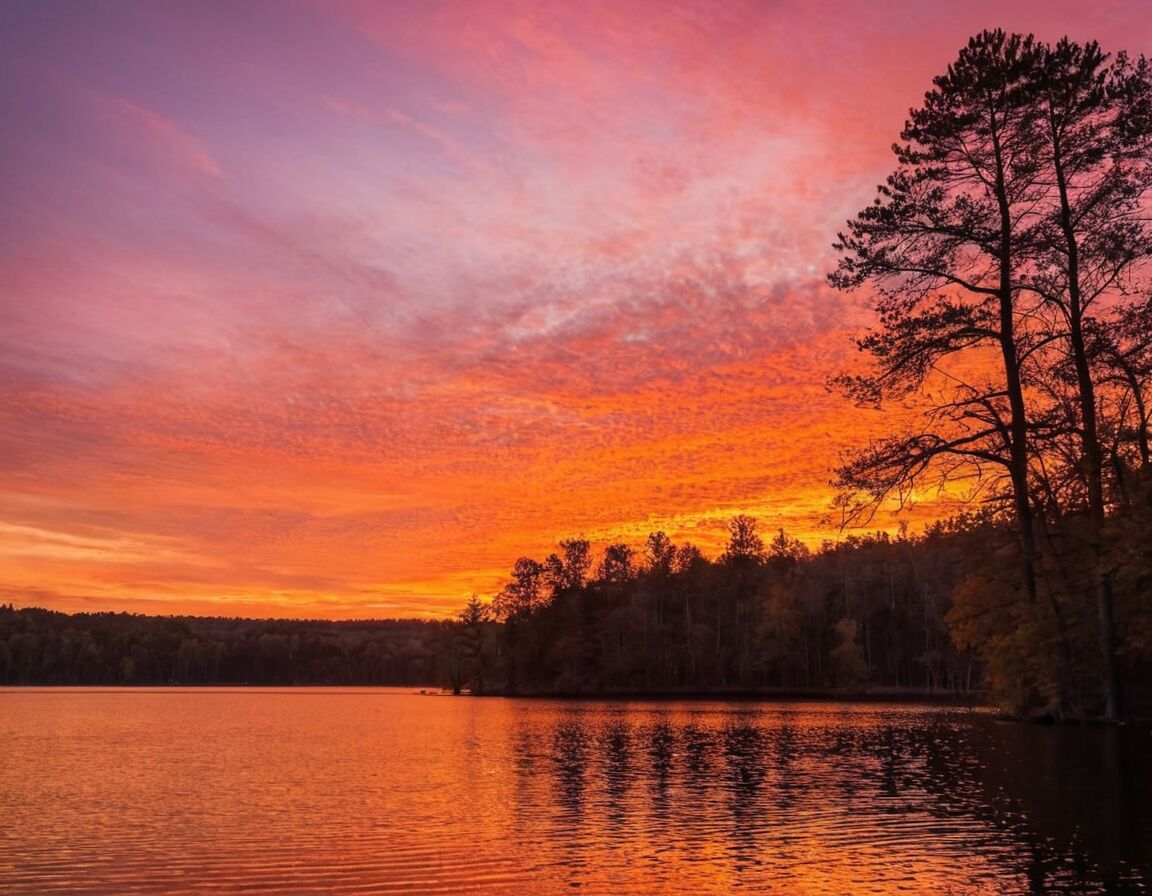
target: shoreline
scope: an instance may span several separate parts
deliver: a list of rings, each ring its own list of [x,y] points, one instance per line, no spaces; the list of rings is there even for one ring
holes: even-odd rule
[[[290,690],[311,691],[376,690],[423,696],[445,696],[540,700],[587,701],[624,701],[628,700],[669,701],[685,700],[700,701],[718,700],[853,703],[916,703],[991,706],[981,702],[983,692],[930,691],[921,689],[878,688],[866,690],[838,689],[619,689],[577,691],[522,690],[514,693],[499,689],[476,693],[465,690],[458,693],[434,683],[420,684],[368,684],[364,683],[318,684],[224,682],[208,683],[116,683],[88,684],[62,682],[58,683],[1,683],[0,691],[69,690],[73,691],[120,690],[124,691],[257,690]]]
[[[910,704],[941,704],[993,708],[983,701],[985,696],[982,691],[961,692],[900,688],[877,688],[865,690],[824,688],[818,689],[781,688],[777,689],[664,689],[610,689],[595,691],[566,691],[524,690],[514,693],[498,690],[480,694],[462,693],[454,696],[467,696],[483,698],[498,697],[535,700],[550,699],[576,702],[587,701],[621,701],[642,700],[655,702],[729,700],[751,702],[901,703]]]

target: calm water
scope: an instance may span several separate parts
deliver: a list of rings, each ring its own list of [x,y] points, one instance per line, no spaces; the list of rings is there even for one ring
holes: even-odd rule
[[[311,893],[720,894],[735,891],[789,894],[1145,893],[1152,884],[1152,737],[1138,732],[1007,725],[969,712],[884,705],[697,702],[574,703],[431,697],[372,690],[88,691],[0,691],[0,892],[15,894],[102,893],[306,894]]]

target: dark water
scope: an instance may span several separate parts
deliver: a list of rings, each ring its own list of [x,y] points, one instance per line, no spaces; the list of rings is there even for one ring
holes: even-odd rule
[[[1152,736],[1137,731],[1016,726],[966,711],[885,705],[707,702],[574,703],[431,697],[375,691],[42,691],[0,691],[0,892],[8,894],[109,893],[327,894],[416,893],[598,894],[669,893],[889,894],[1146,893],[1152,879]]]

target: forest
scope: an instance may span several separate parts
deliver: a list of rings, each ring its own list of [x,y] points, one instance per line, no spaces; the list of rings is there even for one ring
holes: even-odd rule
[[[1094,606],[1077,598],[1076,580],[1062,581],[1073,561],[1056,553],[1040,567],[1045,600],[1031,601],[1018,588],[1019,544],[1011,519],[989,510],[933,524],[921,536],[875,534],[826,543],[814,554],[781,530],[765,544],[752,517],[738,516],[729,521],[729,543],[721,556],[709,561],[692,545],[675,546],[661,531],[650,535],[640,555],[624,543],[607,546],[594,570],[586,540],[566,540],[543,561],[517,559],[507,586],[488,604],[474,597],[459,615],[460,635],[448,668],[451,686],[519,693],[691,692],[973,693],[1021,714],[1066,718],[1095,718],[1102,710],[1106,671],[1096,648]],[[1152,545],[1140,534],[1121,540],[1127,553],[1114,578],[1117,672],[1131,715],[1147,712],[1152,696]],[[1139,534],[1152,525],[1152,506],[1145,504],[1126,521]]]
[[[427,685],[437,679],[437,650],[451,624],[416,620],[341,622],[148,615],[110,612],[68,614],[37,608],[17,608],[0,605],[0,683],[46,685],[207,685],[211,684],[298,685],[352,684],[373,685]]]
[[[431,685],[480,693],[714,691],[883,687],[926,690],[969,690],[980,685],[978,665],[951,645],[945,621],[950,592],[963,562],[965,521],[935,527],[925,538],[851,537],[812,556],[802,544],[781,532],[765,546],[750,516],[732,519],[730,544],[722,556],[710,561],[692,544],[675,545],[661,532],[651,534],[642,552],[623,543],[608,545],[596,563],[587,539],[567,539],[544,561],[517,559],[509,584],[490,602],[474,596],[451,621],[321,622],[148,616],[122,613],[68,614],[0,606],[0,684],[250,684]]]

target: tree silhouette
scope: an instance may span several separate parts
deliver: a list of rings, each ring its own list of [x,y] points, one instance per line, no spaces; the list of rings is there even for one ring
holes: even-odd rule
[[[1110,509],[1119,507],[1131,458],[1147,469],[1146,299],[1137,298],[1152,249],[1145,199],[1152,182],[1152,80],[1145,60],[1111,59],[1096,45],[1061,41],[1053,46],[995,30],[974,37],[910,118],[895,149],[898,165],[871,206],[860,212],[836,244],[842,259],[830,282],[842,288],[873,287],[880,326],[858,342],[875,364],[872,371],[835,380],[850,397],[874,405],[916,393],[929,400],[923,428],[882,440],[850,456],[838,472],[838,485],[867,497],[849,511],[865,512],[892,493],[901,496],[923,482],[970,476],[993,495],[1002,481],[1012,499],[1019,538],[1023,589],[1032,604],[1037,596],[1038,524],[1045,544],[1045,596],[1063,657],[1060,679],[1071,683],[1084,627],[1082,607],[1067,601],[1086,589],[1094,596],[1105,717],[1119,714],[1119,684],[1107,526]],[[1000,358],[993,377],[982,353],[992,348]]]
[[[590,543],[585,539],[568,539],[560,542],[561,554],[550,554],[545,563],[548,576],[555,594],[577,590],[584,586],[591,564]]]
[[[839,289],[874,288],[879,327],[859,340],[859,348],[875,361],[875,373],[839,377],[837,382],[852,398],[875,405],[922,389],[931,376],[938,389],[922,430],[891,437],[855,454],[837,473],[840,487],[866,493],[874,502],[917,485],[922,478],[986,474],[989,466],[1006,474],[1020,535],[1023,588],[1035,598],[1035,531],[1028,484],[1029,421],[1025,406],[1022,366],[1035,344],[1029,323],[1033,309],[1021,303],[1017,266],[1020,251],[1034,239],[1023,212],[1044,195],[1036,127],[1041,114],[1029,93],[1028,74],[1036,69],[1041,52],[1034,39],[996,30],[973,37],[909,119],[894,150],[898,164],[871,205],[861,211],[838,237],[839,264],[829,281]],[[943,367],[948,358],[992,347],[1000,359],[994,378],[968,381],[959,366]]]
[[[510,580],[492,602],[495,615],[504,624],[508,642],[508,690],[515,694],[519,686],[519,670],[523,662],[531,660],[531,646],[525,643],[526,626],[530,623],[535,613],[542,608],[545,602],[545,566],[532,558],[522,557],[515,562]]]
[[[607,584],[622,584],[632,580],[634,573],[634,567],[633,563],[634,553],[633,549],[626,543],[609,544],[605,549],[598,573],[600,580]]]
[[[735,565],[762,562],[765,556],[765,550],[763,540],[756,532],[757,520],[749,515],[737,515],[728,521],[729,540],[721,559],[723,563]]]
[[[1083,485],[1083,504],[1091,523],[1089,532],[1092,572],[1105,673],[1106,717],[1115,718],[1119,711],[1111,580],[1105,565],[1103,536],[1108,508],[1098,402],[1101,365],[1116,356],[1093,350],[1090,332],[1107,332],[1101,322],[1123,323],[1133,304],[1124,301],[1140,264],[1152,254],[1152,234],[1145,219],[1144,197],[1152,183],[1152,160],[1145,154],[1147,135],[1133,112],[1147,105],[1152,82],[1144,59],[1133,66],[1123,54],[1112,64],[1096,43],[1080,45],[1064,39],[1044,51],[1033,83],[1034,101],[1042,112],[1043,168],[1051,183],[1026,268],[1025,288],[1038,294],[1054,313],[1053,330],[1064,356],[1053,365],[1068,368],[1065,377],[1071,385],[1072,429],[1078,443],[1072,465]]]
[[[456,675],[453,681],[453,690],[458,693],[465,682],[470,680],[472,693],[481,694],[486,690],[489,659],[487,648],[487,631],[492,620],[493,613],[491,605],[481,600],[478,595],[473,594],[458,615],[460,629],[459,644],[460,642],[459,661],[456,666]]]
[[[645,545],[645,553],[650,571],[661,576],[668,576],[672,571],[676,549],[670,538],[662,531],[658,531],[648,534]]]

